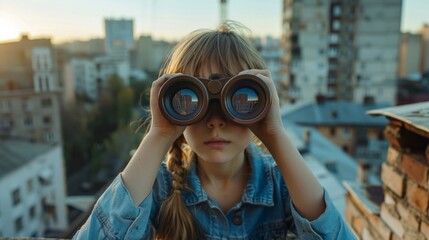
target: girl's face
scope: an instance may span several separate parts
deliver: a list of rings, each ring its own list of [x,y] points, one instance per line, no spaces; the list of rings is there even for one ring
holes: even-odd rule
[[[247,147],[253,136],[252,132],[246,127],[237,124],[225,118],[221,112],[220,106],[216,103],[209,106],[209,111],[204,119],[197,123],[187,127],[184,132],[184,136],[191,149],[196,153],[200,160],[212,163],[226,163],[234,160],[238,157],[244,157],[243,150]]]
[[[200,160],[212,163],[228,163],[240,157],[244,157],[244,150],[252,139],[253,135],[250,129],[242,125],[239,125],[227,119],[223,114],[219,103],[210,103],[208,111],[205,117],[197,123],[187,127],[184,132],[184,137],[191,148],[197,155]],[[207,78],[211,74],[202,74]]]

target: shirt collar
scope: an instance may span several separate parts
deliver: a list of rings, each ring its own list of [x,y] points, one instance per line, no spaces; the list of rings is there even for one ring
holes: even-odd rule
[[[264,155],[258,147],[251,143],[246,150],[251,169],[251,173],[242,198],[242,202],[245,203],[257,205],[272,206],[274,205],[273,196],[274,192],[273,175],[271,166],[273,163],[273,159],[267,155]],[[188,189],[184,189],[182,194],[184,201],[187,206],[194,205],[208,200],[208,197],[202,186],[197,174],[196,165],[194,161],[191,165],[189,170],[187,183],[188,185]]]

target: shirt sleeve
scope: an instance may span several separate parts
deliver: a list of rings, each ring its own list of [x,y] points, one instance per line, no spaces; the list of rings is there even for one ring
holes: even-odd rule
[[[146,239],[150,234],[151,229],[150,216],[153,203],[153,199],[152,192],[145,198],[139,206],[134,205],[131,197],[123,182],[120,174],[119,174],[98,200],[95,205],[93,210],[88,219],[78,232],[74,235],[73,239]]]
[[[300,215],[293,205],[292,200],[290,202],[292,213],[294,220],[297,233],[300,239],[356,239],[356,238],[338,211],[335,207],[329,195],[324,188],[324,198],[326,205],[326,209],[316,220],[310,221]]]

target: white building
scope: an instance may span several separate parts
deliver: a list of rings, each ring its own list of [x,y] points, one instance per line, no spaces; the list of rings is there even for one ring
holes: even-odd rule
[[[105,50],[108,55],[115,55],[115,56],[128,58],[129,54],[129,50],[134,49],[135,47],[134,36],[133,23],[133,19],[105,19]]]
[[[31,54],[31,61],[32,65],[33,75],[34,88],[35,92],[45,92],[58,90],[58,86],[56,77],[54,73],[54,65],[52,56],[53,54],[50,47],[33,47]]]
[[[100,86],[104,88],[107,87],[108,79],[114,76],[117,76],[121,78],[126,86],[129,86],[131,70],[130,63],[128,60],[125,60],[114,57],[108,55],[106,56],[102,56],[94,58],[93,62],[94,61],[96,68],[97,81]]]
[[[67,229],[67,210],[65,202],[66,191],[65,186],[65,171],[63,161],[63,155],[61,145],[49,145],[18,140],[0,140],[0,237],[38,237],[45,236],[47,231],[63,231]]]
[[[375,0],[354,0],[350,1],[340,0],[313,1],[309,0],[295,1],[291,0],[284,0],[283,25],[283,36],[282,41],[285,52],[283,59],[284,65],[283,72],[289,88],[294,94],[289,95],[290,100],[313,100],[318,94],[332,99],[352,100],[360,103],[364,97],[373,97],[378,102],[383,102],[394,104],[396,92],[396,80],[399,52],[400,27],[402,0],[391,0],[387,1]]]
[[[93,101],[97,99],[98,95],[97,74],[96,69],[96,65],[93,60],[85,59],[77,59],[75,58],[65,64],[64,69],[64,89],[66,102],[70,103],[75,101],[75,94],[85,97]]]

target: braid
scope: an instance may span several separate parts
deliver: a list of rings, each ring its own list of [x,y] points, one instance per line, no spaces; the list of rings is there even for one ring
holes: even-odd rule
[[[158,221],[157,239],[188,239],[192,240],[197,239],[197,230],[192,216],[185,204],[180,193],[184,187],[185,183],[185,176],[187,172],[187,157],[184,151],[182,151],[182,146],[185,141],[183,135],[178,138],[168,152],[167,167],[171,173],[173,178],[172,183],[172,194],[165,200],[161,206]]]

